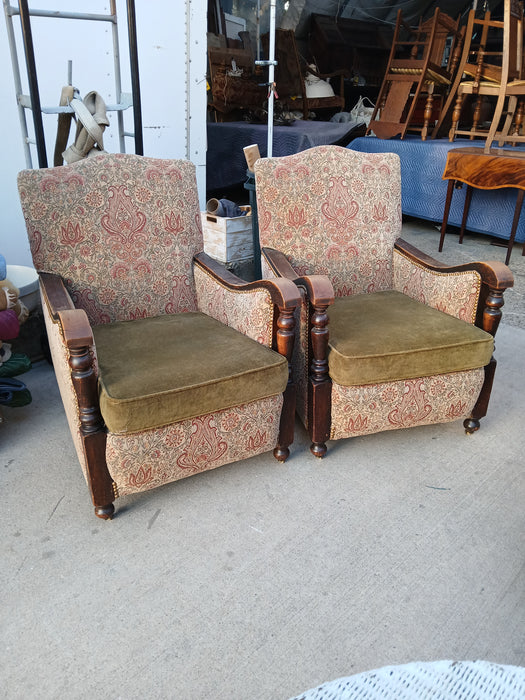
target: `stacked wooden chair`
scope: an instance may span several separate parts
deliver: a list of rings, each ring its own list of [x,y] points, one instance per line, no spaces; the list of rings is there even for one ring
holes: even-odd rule
[[[485,139],[485,151],[488,152],[496,139],[502,144],[507,141],[516,142],[525,138],[519,136],[523,117],[523,106],[517,109],[521,97],[525,96],[525,83],[523,79],[523,6],[518,0],[503,0],[504,13],[503,20],[494,18],[489,11],[479,18],[474,10],[470,11],[466,28],[464,47],[458,68],[457,75],[448,97],[441,117],[435,127],[433,135],[437,136],[445,117],[454,104],[448,140],[453,141],[457,136],[473,139]]]
[[[367,132],[382,138],[403,137],[410,131],[419,132],[424,141],[440,113],[445,95],[453,81],[460,55],[463,31],[459,26],[459,20],[454,20],[437,8],[432,17],[413,28],[404,21],[399,9],[389,61]]]

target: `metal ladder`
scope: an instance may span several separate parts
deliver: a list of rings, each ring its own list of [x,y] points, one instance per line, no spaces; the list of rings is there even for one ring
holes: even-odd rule
[[[135,11],[134,0],[126,0],[127,8],[128,30],[132,93],[122,93],[121,86],[120,60],[116,6],[116,0],[110,0],[110,14],[95,14],[46,10],[29,10],[27,0],[19,0],[18,7],[10,6],[10,0],[3,0],[20,123],[23,140],[27,168],[32,168],[31,145],[36,145],[39,168],[48,168],[42,114],[72,113],[73,109],[69,106],[42,107],[40,100],[30,19],[31,16],[111,22],[112,26],[115,84],[115,90],[118,102],[112,105],[106,105],[106,110],[117,112],[118,131],[120,152],[125,152],[125,137],[134,137],[136,154],[143,155],[142,125]],[[13,21],[15,14],[20,16],[21,26],[30,95],[23,94]],[[125,132],[122,112],[133,106],[134,133]],[[26,117],[27,109],[32,111],[35,138],[29,136]],[[69,84],[71,84],[71,63],[68,69]]]

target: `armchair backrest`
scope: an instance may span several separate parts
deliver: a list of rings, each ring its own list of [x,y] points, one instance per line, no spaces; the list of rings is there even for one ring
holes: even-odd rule
[[[18,177],[19,192],[34,264],[37,271],[55,273],[62,277],[76,307],[84,309],[93,325],[114,321],[196,310],[196,296],[192,268],[192,256],[203,249],[202,234],[194,165],[188,161],[155,159],[131,154],[113,154],[91,157],[70,165],[46,169],[22,171]]]
[[[283,252],[299,275],[324,274],[330,278],[337,296],[392,289],[392,260],[394,243],[401,231],[401,182],[399,156],[388,153],[374,154],[362,153],[336,146],[319,146],[290,156],[260,159],[254,165],[261,247],[275,248]]]

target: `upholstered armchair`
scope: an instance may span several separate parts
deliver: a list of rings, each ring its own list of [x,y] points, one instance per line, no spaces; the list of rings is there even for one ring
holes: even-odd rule
[[[500,320],[504,289],[513,285],[511,270],[501,262],[475,263],[446,267],[402,240],[400,162],[396,154],[365,154],[334,146],[320,146],[291,156],[258,160],[254,165],[264,277],[293,279],[303,295],[294,360],[298,412],[310,434],[313,454],[321,458],[326,452],[326,441],[419,425],[463,419],[466,432],[475,432],[487,410],[496,363],[493,357],[494,336]]]
[[[295,398],[289,370],[294,334],[294,310],[300,298],[295,285],[287,279],[244,283],[202,252],[203,243],[194,166],[189,162],[119,154],[98,156],[59,168],[21,171],[17,182],[35,267],[40,275],[42,303],[53,362],[71,433],[98,517],[112,518],[115,499],[271,450],[278,461],[286,460],[293,437]]]

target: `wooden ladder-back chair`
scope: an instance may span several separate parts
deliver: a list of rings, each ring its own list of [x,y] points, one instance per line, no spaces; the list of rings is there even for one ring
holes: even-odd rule
[[[463,419],[466,432],[475,432],[486,413],[494,375],[493,337],[500,321],[504,290],[513,284],[512,272],[501,262],[476,262],[453,266],[442,265],[399,238],[401,231],[401,178],[399,157],[395,154],[367,154],[335,146],[320,146],[287,157],[258,159],[254,167],[264,272],[270,278],[282,276],[294,280],[304,295],[294,366],[298,393],[297,410],[310,433],[313,454],[322,458],[326,451],[326,441],[394,429]]]
[[[389,60],[376,105],[367,133],[373,133],[380,138],[391,138],[398,135],[403,139],[408,131],[415,131],[420,133],[423,140],[427,137],[431,123],[436,121],[441,109],[444,95],[452,82],[459,59],[463,32],[459,27],[459,20],[454,20],[436,8],[432,17],[415,27],[411,27],[404,21],[401,10],[398,11],[396,26]],[[426,96],[423,114],[420,114],[422,96]],[[434,101],[437,94],[439,101]]]
[[[470,10],[465,37],[465,43],[456,78],[443,111],[443,116],[434,129],[433,135],[437,136],[443,120],[454,102],[448,139],[452,142],[457,136],[485,139],[485,151],[488,152],[500,126],[509,84],[520,81],[522,74],[523,20],[523,8],[521,3],[516,0],[503,0],[504,13],[503,20],[493,18],[488,11],[481,17],[477,17],[474,10]],[[470,96],[474,101],[471,114],[465,115],[465,96]],[[491,103],[490,114],[483,117],[484,104]]]
[[[293,313],[300,296],[292,282],[243,282],[202,252],[203,242],[194,165],[188,161],[155,159],[129,154],[100,155],[58,168],[22,171],[17,180],[35,268],[39,272],[44,316],[56,375],[76,451],[90,489],[97,517],[111,519],[114,499],[136,493],[270,450],[279,461],[286,460],[293,435],[295,393],[288,374],[294,335]]]

